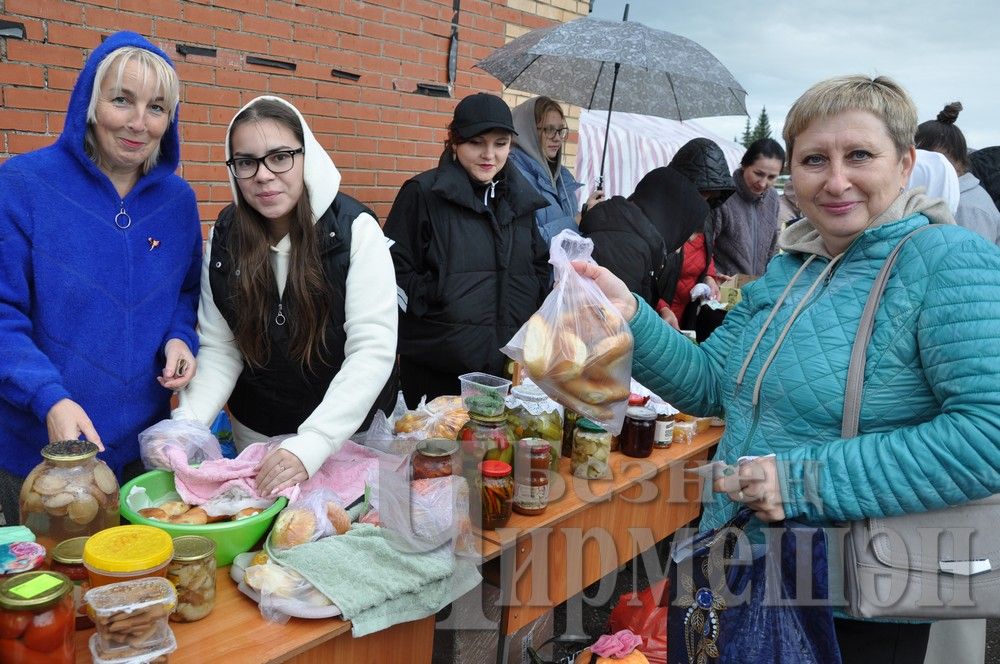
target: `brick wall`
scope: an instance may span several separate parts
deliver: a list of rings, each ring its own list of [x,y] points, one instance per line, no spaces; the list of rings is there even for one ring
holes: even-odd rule
[[[0,19],[24,24],[25,38],[0,38],[0,160],[50,144],[61,130],[69,94],[87,55],[105,35],[122,28],[142,33],[174,58],[182,83],[182,174],[197,192],[203,222],[211,223],[230,197],[223,161],[224,130],[236,109],[259,94],[268,93],[288,98],[303,112],[320,142],[330,151],[343,174],[343,190],[370,204],[383,219],[402,181],[435,165],[456,100],[474,91],[501,92],[500,83],[472,65],[522,32],[586,14],[588,2],[581,0],[461,0],[457,75],[450,99],[414,93],[418,83],[447,85],[447,51],[453,13],[452,0],[0,0]],[[246,62],[249,56],[296,65],[294,71]],[[182,55],[177,45],[211,48],[216,55]],[[515,103],[525,98],[512,92],[506,96]]]

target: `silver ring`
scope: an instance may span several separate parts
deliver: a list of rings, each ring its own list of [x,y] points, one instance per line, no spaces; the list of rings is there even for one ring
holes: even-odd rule
[[[286,469],[283,464],[279,464],[278,469],[279,467],[279,472],[284,472]]]

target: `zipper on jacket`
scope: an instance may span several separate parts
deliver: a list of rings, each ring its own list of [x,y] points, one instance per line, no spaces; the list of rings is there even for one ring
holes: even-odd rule
[[[279,326],[283,326],[286,321],[286,317],[283,312],[283,305],[279,300],[277,313],[274,319],[275,323]]]
[[[123,198],[120,202],[120,211],[115,215],[114,222],[117,228],[121,230],[127,230],[131,225],[132,221],[125,208],[125,206]]]

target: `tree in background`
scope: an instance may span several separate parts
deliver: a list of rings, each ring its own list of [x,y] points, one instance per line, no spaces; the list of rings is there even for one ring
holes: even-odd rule
[[[768,116],[766,111],[766,107],[762,107],[761,112],[755,125],[751,128],[750,119],[748,116],[742,138],[738,141],[745,147],[749,147],[750,144],[759,139],[764,138],[770,138],[772,132]]]

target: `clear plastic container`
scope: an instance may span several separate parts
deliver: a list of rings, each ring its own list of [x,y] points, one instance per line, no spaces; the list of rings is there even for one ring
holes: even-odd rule
[[[49,443],[42,450],[43,461],[30,472],[22,485],[20,496],[20,513],[21,523],[31,529],[37,541],[50,551],[61,541],[75,537],[88,535],[119,524],[119,486],[115,475],[105,463],[96,457],[99,448],[93,443],[88,441],[69,440]]]
[[[199,536],[183,536],[174,539],[174,555],[167,572],[167,579],[174,584],[178,595],[176,609],[170,616],[170,621],[183,622],[194,622],[207,616],[214,608],[216,592],[216,579],[215,542],[207,538]]]
[[[109,659],[103,658],[99,646],[99,638],[96,633],[91,635],[88,644],[94,664],[169,664],[169,654],[175,651],[177,646],[175,637],[172,632],[168,632],[168,639],[159,649],[133,657],[113,657]]]
[[[459,376],[463,403],[471,416],[475,414],[490,417],[503,416],[505,408],[505,401],[511,384],[510,380],[481,372],[473,372]]]
[[[90,583],[93,588],[130,579],[166,576],[168,565],[173,555],[173,540],[169,534],[158,528],[142,525],[127,525],[107,529],[90,537],[85,544],[83,562],[89,574]]]
[[[33,571],[11,577],[0,583],[0,621],[3,631],[0,641],[0,661],[4,664],[34,664],[38,662],[49,664],[75,664],[74,631],[73,582],[64,575],[48,571]]]
[[[177,596],[173,585],[165,578],[143,578],[91,588],[85,595],[88,611],[96,627],[91,647],[96,660],[119,660],[145,657],[144,662],[166,653],[174,638],[167,619],[177,604]]]
[[[511,394],[507,398],[507,420],[516,439],[541,438],[548,442],[550,447],[550,457],[549,468],[557,472],[563,441],[563,407],[548,397],[539,387],[532,385],[521,385],[511,388]]]

